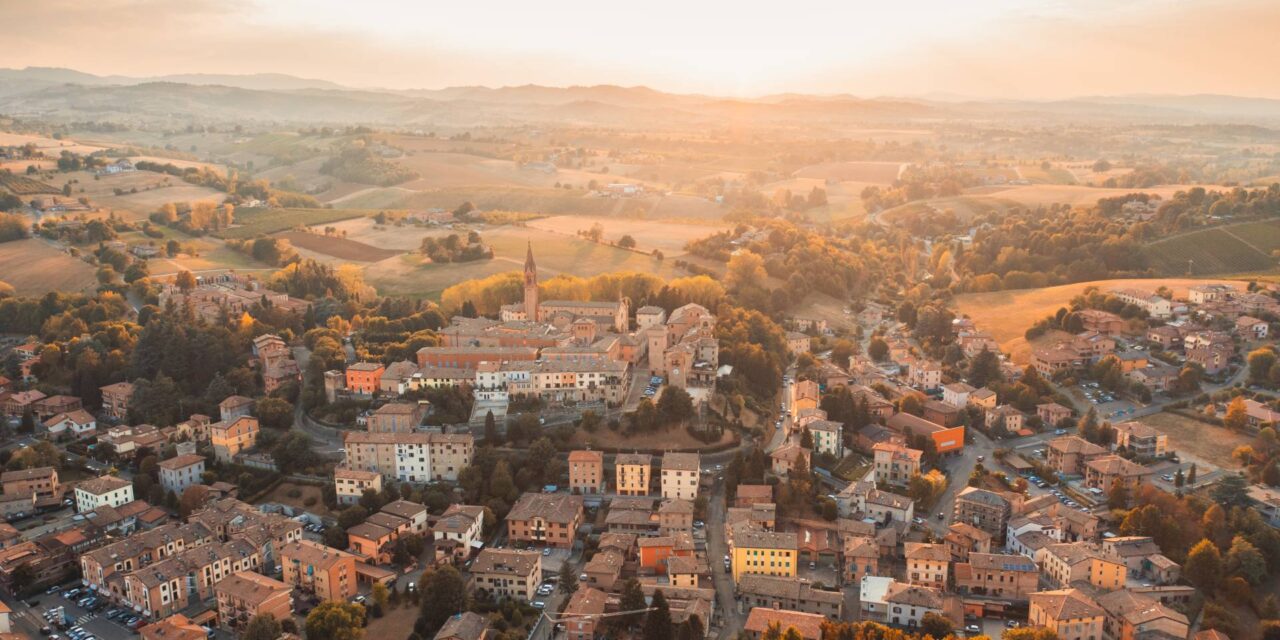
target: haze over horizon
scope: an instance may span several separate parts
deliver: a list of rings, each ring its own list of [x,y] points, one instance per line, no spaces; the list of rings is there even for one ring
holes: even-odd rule
[[[373,0],[354,5],[333,0],[198,0],[180,3],[158,0],[104,0],[88,6],[69,0],[0,4],[0,22],[16,25],[0,67],[64,67],[98,75],[246,74],[275,73],[325,80],[355,88],[422,89],[469,85],[500,86],[641,85],[668,92],[753,97],[784,92],[876,96],[948,96],[1045,100],[1093,95],[1212,94],[1280,98],[1280,85],[1266,65],[1280,55],[1280,5],[1256,0],[1139,0],[1119,6],[1097,0],[1079,2],[994,0],[974,6],[930,0],[900,5],[862,3],[831,9],[816,0],[793,1],[784,12],[712,2],[690,5],[658,0],[641,12],[595,6],[575,0],[550,8],[506,2],[485,2],[464,6],[429,6],[393,0]]]

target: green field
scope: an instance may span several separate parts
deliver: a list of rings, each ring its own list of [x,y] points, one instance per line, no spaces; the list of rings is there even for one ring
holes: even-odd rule
[[[224,239],[240,239],[292,229],[296,227],[322,224],[374,214],[374,211],[351,209],[288,209],[236,208],[234,216],[236,226],[216,234]]]
[[[1272,268],[1277,264],[1270,252],[1280,248],[1280,222],[1255,222],[1238,225],[1205,229],[1176,236],[1146,245],[1142,251],[1149,264],[1162,275],[1203,275],[1259,271]]]

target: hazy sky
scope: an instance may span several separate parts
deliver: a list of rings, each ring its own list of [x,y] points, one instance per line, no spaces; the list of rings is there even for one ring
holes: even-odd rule
[[[879,1],[650,0],[628,3],[573,0],[473,0],[465,2],[387,0],[0,0],[0,24],[7,25],[0,67],[63,66],[99,74],[154,75],[173,73],[284,73],[365,87],[432,88],[457,85],[574,84],[642,84],[665,90],[751,96],[784,91],[855,94],[860,96],[946,94],[987,97],[1056,98],[1093,94],[1146,93],[1226,93],[1280,98],[1280,76],[1272,66],[1280,56],[1280,3],[1273,0],[889,0]]]

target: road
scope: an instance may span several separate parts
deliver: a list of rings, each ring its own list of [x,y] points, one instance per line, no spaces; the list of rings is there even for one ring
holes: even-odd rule
[[[707,508],[706,520],[707,542],[707,560],[712,572],[712,579],[717,598],[717,608],[722,617],[722,628],[718,637],[722,639],[735,638],[745,623],[743,616],[738,612],[733,582],[730,574],[724,570],[723,559],[728,554],[725,530],[727,508],[725,483],[719,479],[713,486]]]
[[[947,488],[935,504],[931,513],[923,513],[917,512],[917,516],[926,519],[930,528],[939,535],[945,535],[950,525],[956,496],[963,488],[967,487],[968,479],[978,463],[977,457],[982,456],[989,463],[993,458],[997,443],[980,432],[970,429],[975,442],[966,445],[959,456],[945,461],[943,472],[948,480]],[[934,514],[943,513],[943,517],[940,521]]]

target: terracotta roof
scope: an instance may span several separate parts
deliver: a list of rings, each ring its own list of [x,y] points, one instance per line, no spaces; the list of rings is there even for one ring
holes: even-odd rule
[[[1072,588],[1068,589],[1032,593],[1029,598],[1032,606],[1039,606],[1051,620],[1058,621],[1102,617],[1104,613],[1103,609],[1081,591]]]
[[[186,454],[162,461],[157,465],[162,469],[171,471],[181,469],[196,464],[205,462],[204,456],[193,454]]]
[[[539,516],[551,522],[565,524],[572,522],[581,512],[583,507],[583,498],[579,496],[560,494],[525,493],[518,500],[507,515],[506,520],[511,521],[523,521]]]
[[[81,490],[94,495],[101,495],[133,485],[130,481],[115,476],[105,475],[81,483],[77,486],[77,490]]]
[[[569,462],[589,462],[602,463],[604,454],[600,451],[584,450],[576,450],[571,452],[568,457]]]
[[[754,607],[750,612],[743,629],[756,634],[764,634],[772,624],[777,623],[781,628],[784,634],[790,628],[794,628],[806,640],[822,640],[822,623],[826,618],[822,615],[786,610],[758,607]]]
[[[952,559],[946,545],[914,542],[906,542],[904,545],[904,555],[908,560],[915,559],[948,562]]]
[[[700,458],[697,453],[665,453],[662,458],[662,470],[699,471],[699,466]]]

